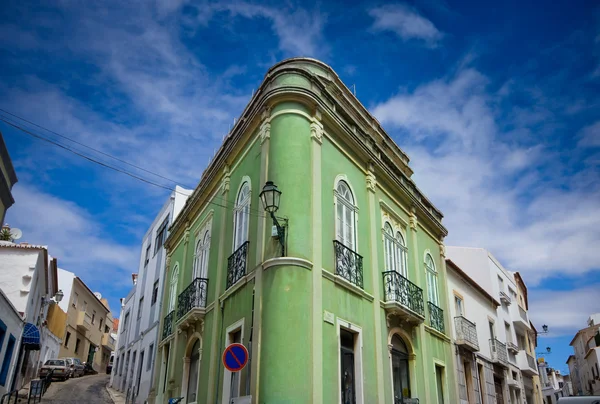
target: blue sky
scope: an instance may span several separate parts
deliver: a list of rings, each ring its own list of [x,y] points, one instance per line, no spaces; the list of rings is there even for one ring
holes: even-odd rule
[[[501,2],[495,4],[422,0],[413,3],[327,2],[318,3],[221,1],[91,2],[64,1],[40,4],[7,0],[0,11],[0,107],[91,146],[178,181],[181,186],[194,187],[218,145],[272,64],[289,56],[313,56],[331,65],[348,86],[355,85],[357,96],[410,156],[417,184],[444,213],[449,245],[481,246],[490,250],[508,269],[521,272],[529,286],[531,316],[537,325],[548,324],[553,333],[540,340],[540,347],[552,346],[551,364],[564,371],[573,331],[584,326],[589,313],[600,311],[600,121],[600,8],[592,2]],[[60,266],[81,276],[91,287],[109,297],[112,310],[118,312],[118,300],[130,289],[130,273],[137,271],[141,238],[169,193],[101,167],[0,124],[20,181],[14,188],[16,203],[8,213],[7,222],[24,230],[24,241],[49,245]],[[154,177],[154,181],[173,187],[169,181]]]

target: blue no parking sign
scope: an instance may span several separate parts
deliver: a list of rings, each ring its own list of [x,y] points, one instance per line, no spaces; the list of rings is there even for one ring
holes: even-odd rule
[[[233,372],[237,372],[243,369],[247,363],[249,358],[248,352],[246,348],[243,344],[237,343],[233,343],[225,348],[222,359],[223,364],[229,371]]]

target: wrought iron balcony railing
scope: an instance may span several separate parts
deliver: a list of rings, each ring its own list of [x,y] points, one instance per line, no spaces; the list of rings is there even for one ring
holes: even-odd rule
[[[363,257],[336,240],[334,240],[335,261],[335,267],[336,275],[338,275],[363,289]]]
[[[477,331],[475,323],[472,322],[462,316],[458,316],[454,318],[456,333],[456,338],[457,342],[461,341],[469,345],[476,350],[479,350]]]
[[[227,275],[226,290],[232,286],[236,283],[243,277],[246,275],[246,271],[248,251],[249,241],[245,241],[228,259],[228,264]]]
[[[430,315],[430,325],[435,329],[443,333],[445,332],[443,310],[431,302],[428,302],[428,306]]]
[[[424,317],[424,309],[423,290],[396,271],[387,271],[383,273],[384,297],[384,301],[394,301],[399,303],[403,306]]]
[[[178,297],[177,319],[180,319],[191,310],[194,308],[202,308],[206,307],[208,279],[204,278],[196,278]]]
[[[494,361],[499,362],[507,366],[508,364],[508,355],[506,345],[502,343],[496,339],[490,339],[490,346],[492,358]]]
[[[173,325],[175,318],[175,311],[173,310],[165,317],[163,326],[162,339],[164,339],[171,335],[173,332]]]

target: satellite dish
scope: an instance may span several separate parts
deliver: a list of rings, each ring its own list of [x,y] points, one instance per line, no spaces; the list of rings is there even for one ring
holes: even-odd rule
[[[98,298],[96,299],[101,300],[102,296],[99,292],[95,292],[94,295]]]
[[[20,229],[16,228],[12,228],[11,230],[10,228],[11,236],[14,239],[12,240],[17,240],[21,238],[22,236],[22,232]]]

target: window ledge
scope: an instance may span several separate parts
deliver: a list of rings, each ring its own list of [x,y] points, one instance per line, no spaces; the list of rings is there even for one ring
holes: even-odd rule
[[[248,283],[251,280],[255,277],[255,270],[254,270],[249,273],[248,273],[241,278],[233,285],[228,289],[220,296],[219,297],[219,302],[223,302],[224,301],[238,290]]]
[[[347,289],[351,292],[371,302],[374,300],[374,297],[359,287],[355,285],[343,278],[324,269],[322,269],[322,276],[327,279],[342,287]]]
[[[424,326],[426,330],[427,331],[441,339],[449,343],[451,342],[451,339],[445,334],[425,324]]]

